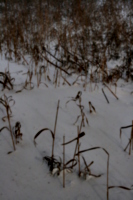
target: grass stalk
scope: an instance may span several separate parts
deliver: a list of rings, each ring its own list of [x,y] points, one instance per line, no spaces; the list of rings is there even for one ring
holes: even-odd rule
[[[102,87],[102,91],[107,102],[109,105],[109,101]]]
[[[108,153],[107,166],[107,200],[109,200],[109,155]]]
[[[129,155],[131,155],[131,149],[133,149],[133,126],[132,127],[131,131],[130,142],[129,151]],[[133,125],[133,121],[132,120],[132,125]]]
[[[12,101],[13,101],[13,105],[15,102],[12,98],[11,100],[11,96],[10,96],[7,98],[5,94],[4,95],[3,100],[1,97],[0,99],[0,103],[4,106],[6,110],[7,116],[9,126],[9,130],[8,127],[6,127],[9,131],[11,136],[14,152],[16,150],[15,143],[13,137],[12,128],[11,127],[10,116],[11,118],[10,113],[12,113],[9,103]],[[0,128],[0,132],[4,129],[2,128],[1,130]]]
[[[53,142],[52,147],[52,156],[51,156],[53,159],[54,155],[54,144],[55,138],[56,128],[58,115],[59,106],[60,100],[58,100],[58,103],[57,108],[55,121],[54,132]]]
[[[80,148],[79,139],[79,126],[77,126],[77,135],[78,139],[77,139],[78,153],[78,159],[79,173],[79,178],[80,176],[80,156],[79,152]]]
[[[8,110],[8,105],[6,108],[8,122],[9,124],[9,128],[12,141],[14,150],[15,152],[16,149],[13,137],[12,129],[11,129],[10,116]]]
[[[63,188],[65,188],[65,145],[63,145]],[[63,136],[63,143],[65,143],[65,136]]]
[[[114,95],[117,100],[119,100],[119,99],[109,87],[104,83],[104,84],[113,95]]]

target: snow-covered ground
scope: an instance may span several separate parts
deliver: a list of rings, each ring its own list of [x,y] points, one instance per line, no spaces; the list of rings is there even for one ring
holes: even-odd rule
[[[6,90],[2,91],[2,86],[0,86],[0,97],[4,94],[11,96],[15,100],[15,104],[12,108],[13,117],[11,119],[11,124],[13,127],[18,120],[21,124],[21,130],[23,134],[23,139],[20,143],[16,145],[16,151],[8,155],[7,152],[13,150],[10,134],[5,128],[0,134],[0,200],[22,200],[63,199],[84,200],[89,199],[102,200],[106,199],[107,160],[107,156],[103,150],[96,150],[83,153],[87,163],[94,161],[90,168],[92,173],[97,175],[102,174],[99,178],[84,179],[78,177],[78,165],[74,168],[72,173],[66,173],[65,188],[63,188],[63,178],[62,174],[53,176],[49,171],[48,165],[42,158],[45,156],[51,156],[52,144],[52,138],[49,132],[42,133],[36,140],[37,144],[35,148],[33,141],[35,134],[40,130],[44,128],[54,129],[57,104],[58,100],[60,101],[56,132],[54,153],[56,158],[63,157],[63,137],[65,134],[65,142],[77,137],[77,125],[80,125],[81,119],[74,126],[73,124],[80,113],[79,109],[75,102],[71,101],[66,106],[65,104],[71,97],[75,97],[78,91],[82,91],[82,101],[81,103],[84,107],[85,114],[89,122],[89,127],[86,123],[82,130],[86,135],[80,139],[80,150],[82,150],[98,146],[106,149],[110,153],[109,168],[109,186],[123,186],[131,188],[133,184],[133,149],[130,155],[123,150],[127,144],[129,140],[131,132],[131,128],[122,130],[122,137],[120,140],[120,127],[132,124],[133,116],[133,94],[130,93],[133,91],[133,84],[129,82],[119,81],[117,91],[118,100],[110,93],[111,92],[100,83],[99,88],[91,91],[89,83],[85,92],[83,88],[83,83],[79,85],[74,85],[70,87],[68,85],[57,87],[47,81],[48,88],[41,84],[38,89],[36,85],[36,77],[33,77],[34,90],[24,90],[19,93],[14,92],[21,88],[27,76],[23,75],[27,70],[26,66],[14,64],[9,62],[9,68],[12,77],[15,77],[14,90]],[[133,200],[133,190],[128,191],[119,188],[109,189],[109,200]],[[76,141],[65,146],[65,158],[66,162],[73,158]],[[0,104],[0,128],[7,125],[8,127],[8,122],[3,122],[2,117],[6,115],[5,109]],[[8,64],[4,59],[0,59],[0,71],[4,71]],[[90,113],[88,103],[90,100],[96,110],[96,113]],[[73,75],[67,80],[71,83],[78,77]],[[110,103],[108,104],[102,92],[103,87]],[[81,171],[85,166],[81,156]],[[110,87],[114,91],[114,85]],[[94,88],[93,83],[91,88]],[[21,71],[23,72],[15,73]]]

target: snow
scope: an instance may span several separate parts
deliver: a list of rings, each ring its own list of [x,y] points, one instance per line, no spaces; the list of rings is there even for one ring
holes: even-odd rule
[[[54,126],[58,99],[60,102],[55,139],[55,145],[54,152],[57,160],[60,156],[63,161],[63,137],[65,134],[65,142],[77,137],[77,125],[80,125],[81,118],[74,126],[73,124],[80,113],[80,111],[75,102],[71,101],[65,107],[65,103],[72,97],[75,97],[78,91],[82,91],[82,100],[81,104],[84,105],[84,110],[89,122],[89,127],[86,123],[82,130],[86,135],[80,139],[80,150],[82,150],[98,146],[106,149],[110,153],[109,168],[109,186],[123,186],[131,188],[133,184],[133,151],[129,154],[123,150],[127,144],[131,133],[131,129],[126,129],[122,130],[122,138],[119,137],[119,133],[120,127],[130,125],[133,119],[133,94],[130,93],[133,91],[133,83],[120,80],[117,85],[117,92],[118,100],[114,97],[106,87],[99,83],[99,89],[91,91],[89,83],[85,92],[82,84],[78,85],[74,85],[70,87],[68,85],[57,87],[47,81],[48,88],[43,85],[37,88],[37,83],[35,75],[32,80],[35,86],[33,90],[24,90],[20,93],[14,93],[22,87],[26,79],[25,71],[27,73],[27,67],[20,64],[16,64],[10,61],[9,68],[12,77],[15,77],[15,85],[14,90],[6,90],[2,91],[2,86],[0,89],[0,95],[12,96],[16,103],[12,108],[13,117],[11,119],[11,125],[14,126],[18,120],[21,124],[21,131],[23,134],[23,139],[20,143],[16,145],[16,151],[8,155],[6,152],[13,151],[13,148],[9,132],[5,129],[0,134],[0,200],[12,200],[17,199],[21,200],[64,199],[84,200],[89,199],[102,200],[106,199],[107,160],[107,156],[103,150],[96,150],[83,153],[87,163],[94,161],[90,168],[92,173],[97,175],[102,174],[99,178],[88,176],[86,180],[78,177],[78,165],[75,166],[72,173],[66,173],[65,188],[63,188],[63,175],[56,176],[51,174],[48,167],[47,162],[43,161],[43,156],[51,156],[52,146],[52,139],[51,135],[48,131],[43,133],[36,139],[37,144],[35,148],[33,141],[35,134],[40,130],[44,128],[48,128],[54,131]],[[116,188],[109,190],[109,199],[114,200],[118,199],[125,200],[133,200],[133,192]],[[76,141],[65,146],[65,158],[66,162],[73,158]],[[1,118],[7,114],[1,104],[0,107],[0,128],[7,125],[8,127],[8,122],[3,122]],[[5,71],[9,63],[3,58],[0,61],[0,71]],[[97,113],[90,113],[88,104],[89,100],[94,106]],[[109,101],[108,105],[101,90],[103,87]],[[67,79],[71,83],[78,77],[74,75]],[[82,157],[80,157],[81,163],[81,171],[85,166]],[[50,71],[53,75],[53,69],[51,66]],[[53,174],[57,173],[57,169],[54,169]],[[111,86],[111,90],[115,90],[114,86]],[[93,83],[91,88],[94,88]],[[21,71],[20,73],[15,73]]]

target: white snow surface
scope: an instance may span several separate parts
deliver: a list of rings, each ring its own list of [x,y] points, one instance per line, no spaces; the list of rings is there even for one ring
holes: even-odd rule
[[[21,124],[21,131],[23,134],[23,139],[20,143],[16,145],[16,151],[8,155],[6,152],[13,151],[13,148],[9,132],[5,129],[0,134],[0,200],[51,200],[56,199],[60,200],[64,199],[67,200],[71,199],[76,200],[102,200],[106,199],[107,160],[107,156],[103,150],[97,150],[89,151],[80,155],[81,165],[81,170],[85,168],[82,155],[85,157],[87,164],[94,161],[90,168],[92,173],[97,175],[102,173],[102,176],[98,178],[87,179],[79,178],[78,173],[78,164],[74,169],[72,173],[66,173],[65,182],[65,188],[63,188],[63,176],[53,176],[49,171],[48,165],[43,159],[44,156],[51,156],[52,146],[52,139],[51,135],[48,131],[41,134],[36,140],[37,144],[35,148],[33,141],[35,134],[40,130],[44,128],[48,128],[54,131],[54,126],[58,99],[60,102],[55,139],[54,155],[58,159],[60,156],[63,160],[63,137],[65,134],[65,142],[77,137],[77,125],[80,125],[81,118],[74,126],[73,124],[80,113],[80,111],[75,102],[69,102],[66,107],[65,104],[71,97],[75,97],[78,91],[82,91],[82,105],[84,105],[84,110],[89,122],[89,127],[86,123],[82,130],[86,135],[80,139],[80,150],[82,150],[98,146],[106,149],[110,153],[109,168],[109,186],[124,186],[130,188],[133,184],[133,149],[130,156],[127,151],[123,151],[129,140],[131,132],[131,128],[122,130],[122,137],[120,140],[120,127],[132,124],[133,116],[133,94],[130,93],[133,91],[133,83],[120,81],[119,80],[117,90],[118,101],[101,83],[98,89],[91,91],[89,83],[85,92],[82,85],[67,86],[69,85],[56,87],[47,81],[48,89],[43,84],[37,89],[36,82],[36,77],[33,77],[34,90],[24,90],[20,93],[15,93],[24,82],[27,76],[22,73],[28,72],[26,66],[9,62],[9,68],[12,77],[15,77],[15,85],[14,90],[8,91],[6,88],[3,92],[0,84],[0,97],[4,94],[11,96],[15,100],[15,104],[12,108],[13,117],[11,119],[11,125],[14,126],[18,120]],[[129,191],[118,188],[109,189],[109,200],[133,200],[133,190]],[[65,146],[65,158],[66,162],[73,158],[76,141]],[[0,129],[4,126],[8,126],[8,122],[3,122],[2,117],[6,115],[5,109],[0,104]],[[4,71],[8,64],[4,59],[0,59],[0,71]],[[90,113],[88,103],[90,100],[96,109],[96,113]],[[107,104],[106,100],[103,95],[101,88],[103,88],[111,104]],[[67,79],[71,82],[75,81],[76,75]],[[114,92],[114,85],[110,87]],[[16,74],[21,69],[23,72]]]

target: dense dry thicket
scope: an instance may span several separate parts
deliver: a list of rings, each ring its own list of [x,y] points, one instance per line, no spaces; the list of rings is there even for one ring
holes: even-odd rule
[[[132,66],[133,54],[133,1],[118,0],[111,0],[113,1],[105,0],[98,1],[94,0],[71,0],[73,1],[67,0],[62,1],[60,0],[34,0],[30,1],[26,0],[12,0],[7,1],[0,1],[0,50],[1,54],[4,53],[7,59],[14,59],[18,61],[22,60],[25,65],[35,64],[35,69],[37,70],[39,62],[45,62],[56,67],[60,67],[66,69],[67,71],[72,70],[87,75],[89,67],[92,69],[90,79],[97,82],[100,80],[108,82],[112,81],[116,82],[119,78],[123,78],[128,81],[129,79],[133,80],[133,70]],[[121,61],[119,66],[114,66],[113,70],[108,71],[107,66],[107,62],[111,60],[116,60],[120,59]],[[31,63],[26,62],[25,55],[29,55],[31,59]],[[54,48],[51,52],[50,46],[53,41]],[[50,57],[52,57],[53,62],[52,63]]]

